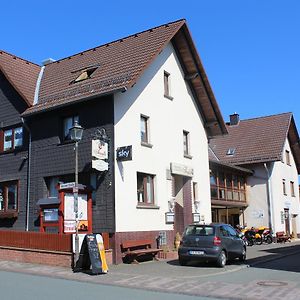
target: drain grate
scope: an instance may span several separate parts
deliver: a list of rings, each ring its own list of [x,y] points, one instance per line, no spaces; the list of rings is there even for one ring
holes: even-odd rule
[[[277,281],[261,281],[257,282],[257,285],[264,286],[278,287],[281,286],[287,286],[288,284],[287,282]]]

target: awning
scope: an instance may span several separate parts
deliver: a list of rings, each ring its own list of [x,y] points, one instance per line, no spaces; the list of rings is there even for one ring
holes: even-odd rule
[[[47,205],[58,205],[60,204],[60,200],[56,197],[47,197],[49,198],[45,198],[39,199],[36,204],[36,205],[40,206]]]

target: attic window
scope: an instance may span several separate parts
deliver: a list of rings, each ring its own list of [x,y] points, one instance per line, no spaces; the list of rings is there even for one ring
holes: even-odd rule
[[[91,75],[96,71],[97,67],[93,67],[93,68],[86,69],[82,70],[82,71],[78,77],[70,83],[75,83],[91,78]]]
[[[229,148],[227,151],[226,155],[234,155],[235,154],[235,150],[237,149],[233,148]]]

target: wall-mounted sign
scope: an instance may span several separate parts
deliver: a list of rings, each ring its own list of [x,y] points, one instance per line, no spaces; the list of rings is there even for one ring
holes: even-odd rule
[[[180,175],[189,177],[193,177],[193,168],[188,166],[176,163],[171,163],[170,165],[171,169],[171,173],[176,175]]]
[[[58,220],[58,209],[56,208],[50,208],[48,209],[44,209],[44,222],[57,222]]]
[[[76,230],[76,225],[74,207],[75,203],[74,195],[69,193],[66,193],[64,197],[64,232],[67,233],[75,232]],[[79,194],[78,197],[78,212],[79,226],[79,230],[81,230],[81,225],[88,226],[87,204],[87,195],[85,194]],[[84,230],[86,230],[85,227]]]
[[[174,224],[174,218],[175,214],[172,212],[166,212],[165,215],[165,220],[166,224]]]
[[[128,146],[126,146],[117,148],[116,153],[116,159],[119,161],[125,161],[132,160],[132,145]]]
[[[60,185],[60,189],[70,189],[75,187],[75,182],[69,182],[67,183],[61,183]]]
[[[98,139],[96,140],[92,140],[92,156],[98,159],[108,159],[108,143],[101,141]]]
[[[92,168],[98,171],[107,171],[108,169],[108,163],[102,160],[98,159],[96,160],[92,160]]]

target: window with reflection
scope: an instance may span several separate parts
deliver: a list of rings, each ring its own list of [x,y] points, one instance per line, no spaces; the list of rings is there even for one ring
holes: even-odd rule
[[[238,175],[225,172],[222,171],[210,170],[211,199],[215,199],[233,201],[239,201],[246,202],[246,181],[244,176]]]

